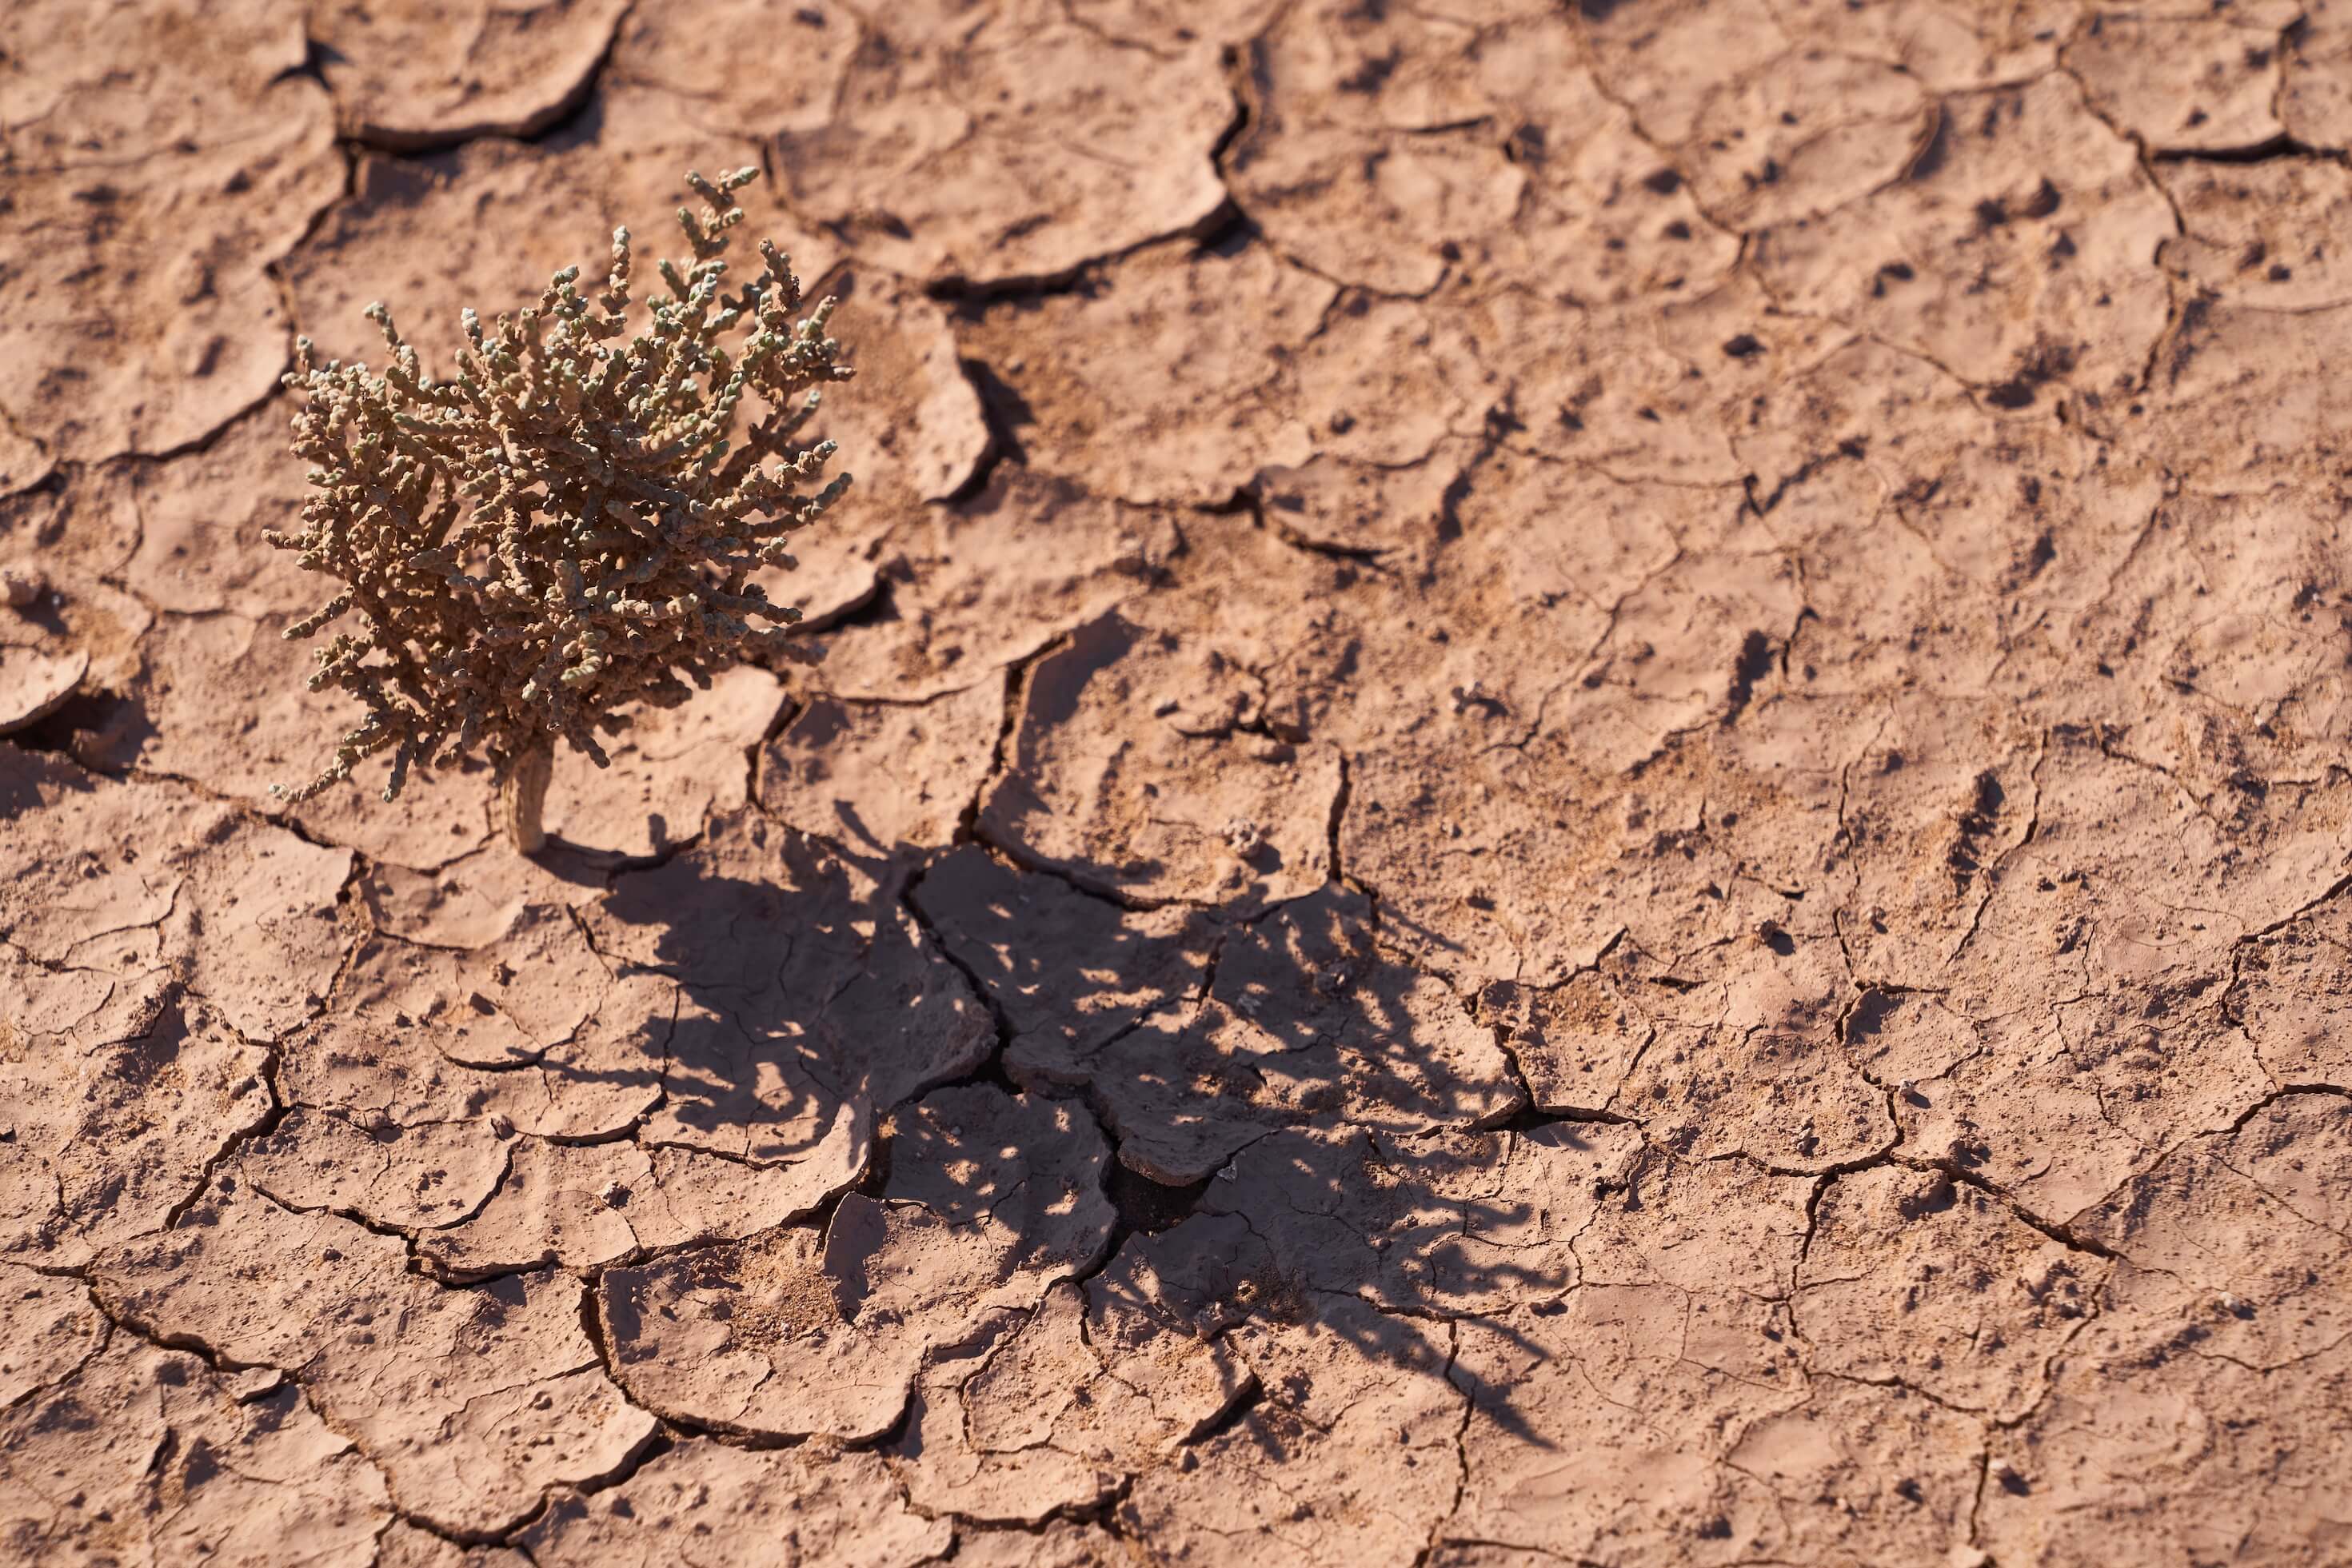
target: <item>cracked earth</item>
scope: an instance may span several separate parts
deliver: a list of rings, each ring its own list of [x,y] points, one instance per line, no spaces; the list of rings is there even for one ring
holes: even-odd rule
[[[2334,366],[2352,353],[2352,9],[2342,0],[18,0],[0,36],[0,1554],[37,1563],[1261,1564],[2352,1563],[2352,471]],[[279,806],[352,716],[277,634],[319,591],[259,537],[301,502],[278,377],[296,332],[360,358],[376,297],[444,358],[464,304],[500,309],[679,204],[681,172],[750,164],[753,219],[832,293],[861,373],[824,414],[859,484],[775,588],[827,655],[813,672],[746,668],[634,730],[607,771],[562,758],[537,862],[493,835],[488,777],[458,769]]]

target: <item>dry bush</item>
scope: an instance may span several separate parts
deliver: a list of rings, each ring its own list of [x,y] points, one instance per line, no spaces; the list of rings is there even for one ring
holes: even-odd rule
[[[826,383],[851,377],[826,329],[833,299],[794,322],[803,295],[786,257],[761,241],[762,272],[732,292],[722,287],[729,235],[745,215],[732,193],[756,176],[749,168],[713,183],[688,174],[705,207],[677,212],[693,257],[658,267],[668,294],[649,301],[650,329],[624,342],[632,277],[629,231],[614,231],[610,277],[593,302],[576,289],[577,266],[558,273],[534,308],[500,317],[488,331],[468,308],[454,381],[429,377],[381,302],[369,308],[393,354],[382,376],[362,363],[314,366],[306,339],[286,383],[307,395],[294,423],[294,451],[314,464],[300,532],[268,538],[343,587],[284,635],[306,639],[333,625],[309,686],[346,690],[367,708],[320,778],[287,794],[298,801],[345,779],[362,758],[391,752],[390,800],[413,766],[485,757],[498,772],[518,847],[540,845],[539,808],[556,737],[606,764],[598,736],[625,729],[628,705],[677,706],[722,669],[753,655],[806,659],[806,645],[786,639],[798,609],[772,604],[751,575],[764,565],[793,565],[785,543],[843,494],[845,473],[814,488],[835,444],[796,440]]]

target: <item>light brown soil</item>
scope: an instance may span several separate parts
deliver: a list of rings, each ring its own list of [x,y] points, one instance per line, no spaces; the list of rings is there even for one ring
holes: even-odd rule
[[[2343,0],[14,0],[0,28],[0,1557],[23,1563],[1265,1564],[2352,1563],[2352,14]],[[360,308],[386,297],[429,357],[627,224],[656,235],[685,171],[755,163],[754,219],[834,290],[862,373],[824,415],[859,483],[787,580],[829,657],[812,675],[749,668],[635,730],[608,771],[562,759],[537,862],[494,837],[488,776],[459,769],[279,807],[351,718],[277,632],[321,594],[260,537],[300,505],[278,376],[299,329],[334,356],[378,351]]]

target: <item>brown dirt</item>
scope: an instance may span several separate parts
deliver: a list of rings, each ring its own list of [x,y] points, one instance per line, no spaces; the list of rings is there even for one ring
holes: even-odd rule
[[[43,1563],[1099,1564],[2352,1563],[2352,584],[2342,361],[2352,348],[2352,18],[2343,0],[18,0],[0,26],[0,1557]],[[366,300],[388,297],[425,350],[677,204],[681,170],[765,163],[753,216],[834,291],[863,373],[825,414],[860,482],[787,580],[829,657],[811,675],[748,668],[633,731],[608,771],[561,762],[539,862],[508,852],[478,770],[277,804],[351,716],[276,633],[319,594],[261,536],[300,503],[278,377],[295,333],[364,356]]]

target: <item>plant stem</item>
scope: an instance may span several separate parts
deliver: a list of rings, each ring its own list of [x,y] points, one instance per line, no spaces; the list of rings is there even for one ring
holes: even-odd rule
[[[536,854],[547,842],[541,819],[544,800],[551,773],[552,747],[543,744],[531,747],[515,758],[499,789],[504,822],[516,852],[525,855]]]

